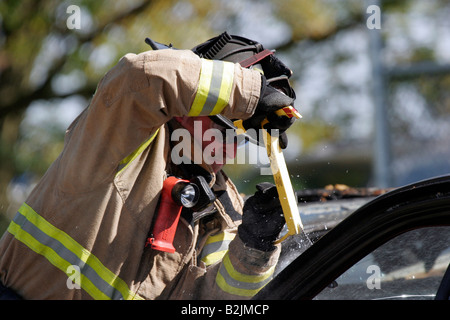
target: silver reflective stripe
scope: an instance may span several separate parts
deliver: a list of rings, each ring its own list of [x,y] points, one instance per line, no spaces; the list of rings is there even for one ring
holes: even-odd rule
[[[224,70],[224,66],[223,62],[219,61],[213,61],[213,76],[212,76],[208,95],[207,97],[201,113],[204,115],[210,115],[212,112],[218,101],[222,83],[222,75]]]
[[[190,110],[187,116],[198,116],[215,115],[221,113],[229,102],[233,86],[234,76],[234,63],[224,61],[201,59],[202,64],[197,92]]]
[[[219,261],[223,258],[227,251],[230,243],[235,237],[235,233],[231,233],[227,231],[223,231],[217,234],[208,236],[205,244],[201,252],[199,259],[207,266],[211,265]]]
[[[233,266],[229,257],[229,253],[227,253],[222,260],[222,264],[216,276],[216,285],[222,290],[227,293],[234,295],[249,297],[253,296],[268,283],[271,279],[275,266],[270,267],[267,271],[260,274],[254,275],[245,274],[238,271]]]
[[[219,272],[222,276],[226,282],[228,286],[239,288],[245,290],[249,290],[256,291],[260,289],[266,285],[267,283],[271,281],[271,277],[269,277],[262,281],[258,282],[250,282],[240,281],[236,279],[233,278],[228,272],[224,265],[223,264],[220,268]]]
[[[223,240],[225,241],[216,242],[209,244],[205,245],[205,246],[202,251],[200,258],[200,260],[202,260],[209,255],[213,254],[217,252],[228,250],[229,244],[232,241],[230,240]]]
[[[54,226],[34,211],[31,207],[24,203],[20,208],[15,217],[8,227],[8,232],[12,234],[18,241],[20,241],[33,251],[45,257],[51,264],[67,274],[70,266],[77,266],[79,269],[79,283],[84,290],[95,299],[137,299],[141,298],[131,291],[126,283],[119,277],[103,265],[98,258],[89,251],[83,247],[66,233]],[[73,280],[71,276],[69,280]]]
[[[43,245],[52,249],[62,258],[72,265],[75,265],[79,267],[82,274],[88,278],[99,290],[112,299],[124,299],[121,293],[106,282],[87,264],[80,259],[60,242],[55,239],[50,237],[40,230],[33,224],[28,221],[22,214],[18,213],[15,217],[13,221],[21,227],[21,228],[32,236]]]
[[[231,241],[232,240],[224,240],[224,241],[212,243],[205,246],[202,251],[201,258],[202,258],[212,253],[219,251],[227,250]]]

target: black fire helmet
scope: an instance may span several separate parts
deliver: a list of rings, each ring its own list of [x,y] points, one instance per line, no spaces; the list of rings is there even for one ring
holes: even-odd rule
[[[259,42],[235,35],[230,35],[225,31],[222,34],[194,47],[192,51],[202,58],[214,60],[222,60],[241,64],[242,67],[253,68],[261,72],[264,76],[268,83],[276,87],[289,96],[295,99],[295,93],[288,81],[293,72],[274,55],[274,51],[265,49]],[[221,115],[209,116],[215,122],[227,128],[235,129],[233,122]]]

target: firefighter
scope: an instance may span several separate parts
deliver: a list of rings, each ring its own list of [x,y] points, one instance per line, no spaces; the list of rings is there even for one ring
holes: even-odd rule
[[[269,281],[278,260],[280,246],[273,244],[285,223],[275,186],[265,183],[258,185],[256,193],[244,203],[235,186],[221,169],[223,163],[174,163],[170,153],[175,143],[170,135],[179,128],[191,130],[196,120],[201,122],[203,131],[212,128],[232,128],[230,120],[243,119],[247,128],[257,128],[263,118],[269,117],[269,127],[285,131],[293,122],[271,116],[273,111],[293,103],[295,96],[287,82],[290,72],[273,54],[254,41],[224,33],[190,50],[163,49],[125,55],[101,80],[89,105],[73,122],[66,131],[64,148],[18,211],[0,242],[0,297],[5,298],[42,299],[250,299]],[[200,211],[183,210],[173,242],[175,253],[153,250],[147,241],[154,220],[158,213],[158,201],[164,182],[169,175],[188,179],[194,176],[204,177],[215,196],[215,200]]]

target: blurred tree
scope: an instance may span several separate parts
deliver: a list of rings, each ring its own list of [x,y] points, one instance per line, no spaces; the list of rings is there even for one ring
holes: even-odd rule
[[[193,45],[199,38],[204,39],[212,36],[211,28],[203,21],[209,13],[214,11],[214,4],[207,1],[175,1],[171,0],[135,1],[62,1],[48,0],[44,1],[26,0],[20,1],[11,0],[0,2],[0,186],[0,213],[4,213],[8,210],[9,202],[6,191],[9,183],[13,178],[27,171],[34,171],[38,176],[42,175],[61,149],[63,136],[61,129],[55,131],[45,146],[41,144],[42,149],[33,148],[33,141],[39,140],[42,132],[24,128],[25,133],[20,133],[20,126],[26,110],[33,102],[40,101],[49,105],[60,103],[65,98],[78,95],[89,99],[95,91],[96,86],[102,75],[125,53],[148,50],[148,46],[144,44],[144,38],[149,35],[162,42],[173,42],[183,46]],[[66,9],[72,4],[81,8],[80,29],[69,29],[66,22],[72,13]],[[193,34],[186,35],[186,30]]]
[[[5,191],[12,178],[27,171],[33,171],[38,175],[43,174],[62,146],[62,135],[54,131],[53,137],[46,146],[40,145],[42,149],[31,148],[37,138],[30,137],[24,142],[28,128],[24,128],[25,134],[19,130],[26,109],[35,101],[57,103],[70,96],[79,95],[89,99],[92,95],[100,78],[125,53],[149,50],[142,40],[148,36],[165,43],[172,43],[181,48],[189,48],[233,26],[240,9],[239,5],[231,7],[227,1],[185,0],[120,1],[116,2],[83,0],[65,1],[47,0],[43,1],[29,0],[18,1],[8,0],[0,2],[0,163],[0,211],[6,212],[8,205]],[[273,5],[282,19],[292,26],[293,36],[290,44],[300,39],[325,37],[335,30],[335,21],[330,10],[320,1],[263,1],[250,3],[253,7]],[[80,29],[70,29],[66,22],[72,13],[68,8],[71,4],[81,8]],[[43,133],[32,131],[38,136]],[[300,13],[301,19],[295,17]]]
[[[295,153],[312,150],[319,142],[336,141],[342,138],[353,139],[370,134],[370,126],[361,125],[371,114],[361,106],[370,105],[365,87],[370,79],[359,78],[358,71],[367,69],[365,34],[366,9],[362,0],[150,0],[109,1],[103,0],[40,0],[2,0],[0,4],[0,218],[10,205],[7,193],[9,181],[31,171],[40,177],[62,148],[63,129],[50,120],[43,125],[52,130],[44,130],[23,121],[26,110],[37,105],[53,111],[56,104],[68,108],[68,98],[75,98],[87,105],[101,77],[126,53],[149,50],[143,39],[147,36],[164,43],[171,43],[180,48],[189,48],[226,30],[255,39],[277,50],[277,54],[294,70],[293,85],[297,87],[298,106],[305,117],[290,129],[290,150],[296,162]],[[447,47],[437,40],[438,31],[421,39],[424,29],[418,24],[418,10],[422,10],[421,17],[428,17],[428,25],[434,24],[443,35],[448,28],[437,24],[447,20],[450,6],[446,0],[421,1],[392,0],[383,2],[383,33],[389,50],[385,53],[386,61],[392,64],[438,59],[437,52],[444,56]],[[448,79],[425,81],[413,83],[428,100],[440,94],[442,103],[432,110],[448,110]],[[253,192],[254,181],[261,178],[256,167],[253,172],[244,166],[235,166],[236,177],[246,177],[239,182],[245,192]],[[81,8],[80,29],[68,29],[67,20],[73,13],[66,11],[71,4]],[[297,178],[295,187],[302,187],[304,183]],[[291,172],[295,177],[300,173]],[[403,120],[402,125],[410,125]]]

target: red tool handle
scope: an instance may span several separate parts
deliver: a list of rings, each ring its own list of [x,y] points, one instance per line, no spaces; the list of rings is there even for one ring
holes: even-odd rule
[[[159,209],[153,226],[152,237],[148,239],[148,241],[153,249],[171,253],[175,252],[175,247],[173,246],[173,242],[182,209],[182,205],[177,204],[173,199],[172,194],[173,188],[179,183],[189,183],[189,181],[176,178],[177,177],[169,176],[164,182],[160,200]]]

